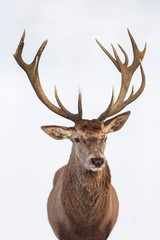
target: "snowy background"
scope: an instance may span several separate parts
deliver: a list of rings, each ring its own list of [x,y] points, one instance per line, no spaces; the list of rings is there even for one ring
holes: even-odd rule
[[[119,219],[109,239],[115,240],[119,239],[128,240],[160,240],[160,146],[159,142],[160,102],[160,62],[159,58],[160,50],[160,1],[152,0],[71,0],[26,0],[2,0],[0,10],[0,90],[0,116],[1,128],[0,151],[0,239],[7,240],[30,240],[34,239],[43,240],[56,239],[48,222],[46,208],[47,198],[52,186],[52,181],[55,171],[67,162],[71,151],[71,144],[68,140],[60,141],[54,140],[41,131],[40,126],[53,124],[58,125],[73,126],[73,123],[54,114],[41,103],[35,94],[26,75],[17,64],[13,57],[24,29],[26,29],[26,35],[23,56],[27,63],[32,61],[39,47],[44,40],[48,38],[48,43],[42,55],[39,68],[40,76],[43,88],[48,98],[56,104],[53,94],[54,85],[56,84],[60,98],[66,107],[73,112],[77,112],[77,99],[79,86],[81,87],[83,100],[83,117],[90,119],[98,117],[107,106],[110,100],[113,83],[117,94],[120,84],[121,75],[113,64],[98,46],[95,40],[96,37],[112,54],[111,41],[118,50],[117,43],[121,44],[128,54],[131,64],[132,60],[132,49],[127,30],[129,28],[135,39],[141,51],[147,40],[147,51],[143,61],[143,66],[146,74],[147,84],[144,93],[134,102],[124,110],[131,110],[131,115],[123,128],[118,132],[109,135],[105,154],[111,169],[112,177],[112,182],[117,191],[120,203]],[[139,68],[133,78],[133,83],[137,89],[142,81]],[[118,51],[122,58],[122,54]]]

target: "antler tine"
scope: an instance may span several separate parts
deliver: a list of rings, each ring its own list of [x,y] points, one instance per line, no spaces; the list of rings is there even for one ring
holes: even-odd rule
[[[123,64],[118,55],[113,45],[112,46],[113,51],[114,53],[115,59],[111,56],[109,52],[100,44],[98,43],[102,49],[107,55],[115,65],[117,68],[121,73],[122,77],[121,84],[121,88],[117,99],[115,103],[111,100],[111,102],[108,107],[97,119],[101,121],[106,119],[106,118],[111,116],[119,112],[126,106],[132,102],[139,97],[143,90],[145,86],[145,77],[141,62],[144,56],[146,49],[146,43],[144,49],[141,53],[138,48],[134,39],[129,30],[128,29],[128,33],[132,44],[134,58],[132,63],[129,67],[128,64],[128,57],[126,53],[123,48],[119,45],[118,45],[123,53],[125,57],[125,61],[124,64]],[[132,92],[127,100],[124,100],[128,91],[129,86],[133,75],[140,64],[142,79],[142,83],[139,89],[135,94],[134,91],[134,87],[132,88]]]
[[[68,116],[70,113],[64,106],[60,100],[58,96],[57,89],[55,85],[55,97],[58,104],[63,111],[67,113]],[[82,119],[82,101],[81,103],[82,96],[80,91],[79,90],[78,105],[78,113],[79,119]]]
[[[54,90],[56,100],[61,109],[67,113],[68,115],[69,113],[69,112],[63,105],[58,96],[57,89],[55,85],[55,92]]]
[[[136,70],[139,65],[139,60],[141,60],[142,61],[146,51],[147,45],[147,43],[145,43],[145,47],[144,47],[143,51],[139,51],[139,50],[135,41],[129,30],[130,29],[126,29],[128,30],[128,32],[132,45],[133,53],[134,55],[133,62],[130,67],[131,70],[132,68],[133,74],[135,70]]]
[[[78,109],[79,115],[82,119],[82,94],[80,89],[79,87],[79,91],[78,104]]]
[[[126,53],[122,47],[118,44],[119,47],[123,53],[125,57],[125,60],[124,65],[127,66],[128,66],[128,62],[129,62],[127,53]]]
[[[107,55],[115,65],[120,72],[120,68],[117,62],[107,50],[102,46],[98,40],[96,40],[96,41],[101,48]],[[118,44],[119,47],[123,53],[125,57],[125,60],[124,65],[127,66],[128,64],[128,58],[127,54],[122,47]],[[113,45],[111,43],[112,48],[114,48],[115,53],[116,51]],[[117,53],[116,54],[118,57]]]
[[[135,100],[140,96],[143,91],[145,87],[146,81],[145,75],[142,65],[141,60],[139,60],[141,72],[142,78],[142,82],[140,88],[136,91],[138,92],[134,93],[134,87],[133,85],[131,94],[128,99],[124,102],[125,104],[125,106],[129,104]]]
[[[73,121],[73,122],[77,122],[82,119],[82,106],[81,109],[78,107],[78,113],[76,114],[74,114],[70,112],[63,106],[58,97],[56,89],[55,90],[55,96],[60,108],[59,108],[52,103],[50,101],[46,96],[42,88],[39,77],[38,70],[38,66],[41,55],[47,43],[47,40],[43,42],[43,43],[39,49],[32,63],[31,64],[27,64],[23,61],[22,56],[22,52],[24,45],[25,31],[24,31],[17,49],[15,54],[13,55],[15,58],[17,62],[26,73],[38,97],[50,110],[63,117]]]
[[[119,66],[117,62],[107,50],[102,46],[98,40],[96,40],[96,41],[101,48],[107,55],[115,65],[119,71],[120,71],[120,70]]]

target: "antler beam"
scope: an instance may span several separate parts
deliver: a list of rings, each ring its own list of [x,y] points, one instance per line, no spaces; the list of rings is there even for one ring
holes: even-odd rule
[[[32,86],[36,93],[38,97],[49,109],[55,113],[76,123],[77,122],[82,119],[82,108],[81,93],[79,90],[78,105],[78,113],[76,114],[74,114],[68,111],[62,104],[58,96],[56,88],[55,89],[55,97],[59,107],[56,106],[52,103],[49,100],[46,96],[42,88],[39,77],[38,70],[38,66],[41,55],[47,43],[47,40],[43,42],[43,43],[39,49],[32,63],[31,64],[27,64],[23,61],[22,56],[22,51],[24,46],[25,30],[24,32],[21,39],[15,54],[13,55],[20,66],[26,73],[27,74]]]
[[[96,40],[99,45],[115,65],[117,68],[121,73],[122,77],[121,84],[121,88],[119,94],[119,95],[116,101],[115,100],[114,88],[113,88],[111,101],[108,107],[98,118],[99,121],[102,121],[111,116],[114,115],[119,112],[136,99],[138,98],[143,91],[145,86],[145,75],[142,66],[141,62],[143,59],[146,49],[146,43],[144,49],[141,53],[138,48],[134,39],[131,34],[129,30],[128,29],[128,33],[132,44],[134,58],[132,63],[129,67],[128,64],[128,58],[127,54],[124,50],[120,45],[118,45],[125,57],[125,61],[123,64],[119,57],[113,45],[112,46],[115,58]],[[124,100],[128,91],[129,86],[131,81],[131,79],[138,66],[140,66],[142,78],[142,82],[140,88],[136,91],[138,92],[134,93],[134,86],[132,86],[132,90],[130,95],[127,100]]]

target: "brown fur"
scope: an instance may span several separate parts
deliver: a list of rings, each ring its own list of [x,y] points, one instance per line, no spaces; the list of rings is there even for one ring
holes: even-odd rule
[[[93,171],[85,169],[77,155],[74,142],[70,158],[68,164],[57,171],[54,178],[53,188],[50,194],[47,207],[48,209],[48,215],[49,221],[58,239],[65,240],[103,240],[107,239],[116,222],[118,214],[118,199],[115,191],[111,183],[111,177],[109,168],[106,159],[104,165],[104,168],[100,171]],[[83,120],[75,126],[76,134],[79,133],[79,138],[81,135],[81,141],[83,141],[89,152],[95,152],[95,154],[104,151],[104,147],[101,148],[102,144],[101,141],[104,140],[104,125],[96,121]]]

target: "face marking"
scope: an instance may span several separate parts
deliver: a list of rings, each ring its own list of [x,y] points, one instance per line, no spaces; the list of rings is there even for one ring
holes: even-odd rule
[[[105,159],[104,155],[105,143],[106,136],[105,129],[103,129],[103,124],[94,120],[81,120],[83,121],[77,123],[75,127],[76,131],[72,141],[73,141],[75,152],[79,160],[85,169],[93,171],[101,171],[105,165]],[[102,159],[102,163],[98,163],[99,159]],[[79,138],[79,141],[75,140]],[[96,159],[93,162],[92,159]]]

